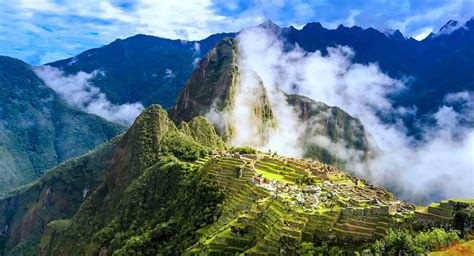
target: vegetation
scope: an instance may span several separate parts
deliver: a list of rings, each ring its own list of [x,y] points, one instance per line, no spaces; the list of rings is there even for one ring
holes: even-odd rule
[[[50,89],[44,85],[43,81],[39,79],[28,64],[12,58],[0,56],[0,178],[0,199],[9,190],[15,187],[27,184],[40,176],[47,170],[68,159],[85,153],[117,135],[124,130],[124,127],[111,123],[97,116],[88,114],[74,109],[68,106]]]
[[[51,223],[41,239],[41,251],[48,255],[93,255],[102,250],[113,252],[118,255],[146,255],[160,253],[178,255],[197,240],[195,232],[213,221],[218,211],[218,206],[222,199],[222,194],[215,185],[207,179],[195,161],[206,156],[209,149],[176,128],[161,107],[154,105],[149,108],[137,118],[136,122],[124,136],[115,155],[115,162],[109,174],[94,194],[86,200],[75,216],[66,222],[62,220]]]
[[[48,171],[39,179],[29,184],[10,192],[6,198],[0,200],[0,227],[8,226],[8,231],[0,237],[0,255],[34,255],[37,250],[41,236],[48,223],[53,220],[71,217],[79,208],[85,197],[89,196],[103,180],[110,166],[113,153],[120,138],[116,138],[90,153],[81,157],[71,159]]]
[[[225,146],[221,138],[217,134],[214,127],[206,118],[201,116],[197,116],[192,119],[189,123],[181,122],[180,127],[180,131],[189,136],[193,138],[198,142],[204,146],[209,148],[222,150]]]
[[[321,184],[321,179],[348,192],[352,186],[344,187],[350,179],[349,175],[336,175],[315,179],[295,163],[267,156],[250,164],[241,159],[233,157],[210,158],[207,153],[214,148],[205,142],[205,138],[217,142],[216,132],[206,131],[211,125],[201,118],[196,121],[202,129],[199,133],[188,130],[190,123],[181,123],[179,130],[159,105],[153,105],[141,114],[129,130],[106,147],[76,160],[72,160],[47,173],[39,182],[18,190],[11,198],[0,202],[0,209],[3,209],[0,227],[9,226],[1,245],[4,254],[75,255],[166,255],[250,253],[261,254],[356,255],[356,253],[378,253],[386,255],[425,253],[460,242],[460,234],[437,229],[421,232],[415,231],[414,217],[403,220],[371,202],[353,202],[327,187],[320,191],[325,202],[312,201],[310,194],[319,192],[304,185]],[[265,177],[276,177],[277,181],[296,186],[274,195],[272,190],[256,185],[254,168]],[[442,201],[442,205],[453,208],[453,214],[460,214],[457,204],[464,204],[469,202]],[[388,192],[377,190],[379,200],[395,200]],[[256,152],[249,148],[234,148],[231,152],[248,153]],[[284,189],[288,185],[273,183],[274,189]],[[472,215],[466,215],[462,222],[467,224]]]
[[[241,147],[233,147],[229,149],[230,154],[231,153],[235,153],[237,152],[241,154],[256,154],[257,152],[257,150],[251,147],[245,146]]]
[[[296,184],[301,186],[304,185],[313,185],[315,183],[313,178],[308,176],[309,175],[305,175],[298,177],[296,180]]]
[[[161,151],[164,154],[168,154],[187,161],[195,161],[201,158],[207,156],[208,152],[203,146],[194,142],[192,138],[180,132],[173,132],[168,135],[162,142]]]
[[[181,40],[172,40],[146,35],[136,35],[123,40],[119,39],[103,47],[88,50],[74,57],[47,64],[62,69],[69,74],[74,74],[80,71],[90,73],[97,69],[104,72],[106,76],[97,76],[93,81],[94,85],[100,88],[112,102],[120,104],[132,102],[140,102],[147,107],[153,104],[159,104],[166,108],[172,107],[181,88],[193,71],[196,58],[201,58],[218,42],[231,34],[221,33],[202,40],[183,43]],[[194,48],[195,44],[201,46],[197,52]]]
[[[119,215],[106,226],[94,234],[85,252],[91,254],[98,251],[104,246],[117,255],[154,255],[158,253],[178,255],[195,242],[196,238],[194,232],[198,229],[212,222],[217,210],[217,205],[222,199],[222,195],[213,184],[208,182],[195,166],[190,168],[184,163],[173,157],[166,157],[161,159],[157,165],[148,169],[128,188],[127,195],[123,201],[122,206],[129,210]]]
[[[446,231],[440,228],[436,228],[423,232],[415,232],[411,230],[399,230],[395,231],[391,229],[385,238],[378,240],[374,243],[352,244],[347,246],[330,244],[324,241],[318,245],[310,242],[305,242],[301,243],[296,251],[298,255],[361,255],[385,255],[389,256],[408,255],[425,255],[430,252],[445,248],[458,243],[461,241],[457,232],[451,231]]]
[[[373,246],[373,251],[385,255],[401,255],[406,254],[410,255],[423,254],[445,248],[460,242],[460,238],[458,232],[454,231],[446,231],[440,228],[435,228],[428,231],[417,232],[406,230],[397,230],[399,231],[390,230],[386,238],[382,240],[378,240]]]

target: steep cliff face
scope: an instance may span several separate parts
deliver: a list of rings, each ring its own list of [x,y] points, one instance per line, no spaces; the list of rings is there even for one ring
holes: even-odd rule
[[[239,93],[239,69],[237,61],[238,53],[238,49],[237,42],[232,39],[225,39],[211,50],[203,60],[202,59],[197,68],[184,86],[177,100],[175,107],[170,110],[170,116],[175,122],[188,121],[196,116],[219,112],[233,112],[237,93]],[[263,137],[255,137],[256,140],[260,139],[264,140],[265,130],[272,125],[273,116],[267,93],[260,80],[257,77],[256,89],[247,93],[251,93],[257,96],[254,101],[250,103],[251,114],[253,119],[258,120],[257,129]],[[225,141],[231,141],[235,132],[235,125],[224,117],[214,122],[218,132],[223,137]]]
[[[351,159],[341,159],[334,156],[338,149],[346,149],[352,152],[353,160],[362,160],[369,157],[369,149],[367,139],[361,122],[337,107],[331,107],[324,104],[299,95],[288,95],[281,91],[269,91],[258,75],[252,72],[242,70],[239,61],[239,51],[238,42],[233,39],[225,39],[212,50],[200,63],[181,91],[176,104],[170,111],[170,115],[175,122],[186,121],[198,115],[206,115],[215,126],[218,132],[223,138],[226,144],[232,146],[244,144],[239,133],[245,133],[250,146],[261,147],[268,144],[274,130],[287,126],[286,117],[276,118],[275,111],[281,115],[281,101],[286,101],[287,109],[295,115],[298,128],[300,134],[294,134],[294,144],[299,148],[303,148],[303,157],[330,163],[342,165]]]
[[[231,107],[232,98],[235,93],[236,81],[238,74],[238,68],[236,63],[237,59],[237,46],[235,40],[225,39],[209,52],[203,60],[201,60],[191,76],[182,89],[177,99],[176,105],[170,112],[170,117],[176,121],[188,121],[197,116],[206,114],[213,105],[220,110]]]

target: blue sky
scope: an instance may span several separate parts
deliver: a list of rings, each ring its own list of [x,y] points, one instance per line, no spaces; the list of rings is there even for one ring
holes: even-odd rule
[[[334,28],[341,24],[349,26],[373,27],[383,31],[390,29],[399,29],[406,36],[422,38],[431,32],[435,32],[450,19],[463,22],[474,16],[474,0],[427,0],[421,1],[399,0],[311,0],[307,1],[297,0],[253,0],[249,1],[229,0],[140,0],[133,1],[125,0],[84,1],[50,0],[0,0],[0,9],[2,13],[0,20],[0,55],[6,55],[18,58],[35,65],[73,56],[85,50],[107,44],[118,38],[124,38],[140,33],[149,34],[163,37],[192,40],[204,38],[213,33],[238,31],[242,28],[256,25],[270,19],[282,27],[292,25],[298,28],[311,21],[319,21],[327,28]]]

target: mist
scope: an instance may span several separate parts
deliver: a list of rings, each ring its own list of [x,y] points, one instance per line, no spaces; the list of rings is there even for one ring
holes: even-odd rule
[[[373,155],[372,159],[360,161],[360,153],[322,136],[315,137],[312,142],[326,149],[347,162],[348,171],[393,191],[402,198],[425,203],[446,198],[474,198],[474,124],[474,94],[468,91],[446,95],[444,105],[429,117],[430,126],[420,122],[416,123],[424,133],[421,139],[416,139],[408,135],[402,119],[416,113],[416,107],[409,108],[395,107],[389,96],[402,92],[406,88],[405,81],[394,79],[383,73],[375,63],[365,65],[352,62],[355,53],[350,47],[340,46],[327,49],[327,55],[320,52],[306,52],[297,46],[290,50],[285,50],[283,43],[274,32],[258,27],[242,31],[237,38],[239,45],[239,56],[238,61],[240,76],[233,111],[226,113],[217,113],[213,109],[209,115],[213,121],[227,122],[235,124],[235,135],[230,143],[234,145],[251,145],[263,150],[270,149],[284,155],[302,157],[303,149],[299,140],[306,125],[298,120],[298,111],[286,103],[282,91],[291,94],[300,94],[332,106],[338,106],[353,116],[359,118],[364,126]],[[258,87],[260,83],[266,89],[277,124],[263,133],[264,139],[258,129],[261,125],[250,110],[253,101],[259,101]],[[390,124],[382,121],[381,118],[393,120]]]
[[[65,102],[71,106],[88,113],[97,115],[109,121],[128,126],[132,124],[137,116],[144,110],[144,106],[139,103],[128,103],[119,105],[111,103],[107,98],[105,94],[101,92],[99,88],[94,86],[91,80],[99,75],[104,76],[103,72],[95,71],[91,73],[86,73],[81,71],[73,75],[67,75],[57,68],[49,66],[42,66],[34,69],[35,73],[44,81],[46,85],[60,95]],[[166,74],[167,76],[174,75],[170,69]]]

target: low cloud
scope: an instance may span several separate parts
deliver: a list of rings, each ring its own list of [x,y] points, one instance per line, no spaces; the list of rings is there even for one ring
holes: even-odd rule
[[[389,96],[399,93],[405,89],[404,82],[390,77],[383,73],[376,64],[363,65],[351,62],[355,53],[347,47],[328,48],[328,55],[323,55],[318,51],[312,53],[306,52],[297,47],[289,51],[285,51],[282,42],[272,33],[260,28],[244,30],[237,38],[239,43],[239,70],[241,74],[238,84],[234,110],[220,115],[220,121],[234,123],[236,128],[235,138],[231,143],[237,145],[256,145],[263,149],[270,149],[286,155],[302,156],[303,149],[299,140],[307,127],[297,119],[298,114],[297,110],[288,105],[282,96],[282,92],[301,94],[330,105],[339,107],[361,120],[365,128],[374,158],[361,162],[360,152],[347,149],[346,145],[334,142],[323,136],[312,138],[313,142],[349,162],[348,167],[350,171],[392,190],[403,198],[418,202],[426,202],[453,197],[468,198],[474,197],[474,133],[472,122],[474,99],[472,92],[463,92],[446,96],[444,105],[430,117],[431,125],[419,123],[420,128],[424,131],[422,139],[416,139],[407,135],[407,129],[402,122],[403,118],[414,113],[416,108],[408,108],[394,107]],[[258,88],[259,80],[266,90],[278,125],[259,138],[261,132],[251,109],[252,101],[261,100],[254,91]],[[213,110],[212,116],[216,121],[219,113]],[[390,124],[381,120],[393,120]]]
[[[144,109],[143,105],[139,103],[130,103],[119,105],[114,104],[109,101],[104,93],[101,92],[99,88],[94,86],[91,81],[95,76],[104,76],[103,72],[95,71],[91,73],[86,73],[81,71],[74,75],[67,75],[57,68],[49,66],[42,66],[35,68],[35,73],[44,81],[46,85],[57,93],[70,105],[88,113],[97,115],[109,121],[129,126],[133,123],[135,119]]]
[[[167,79],[171,79],[176,77],[176,75],[171,69],[167,69],[165,70],[165,74],[164,78]]]

